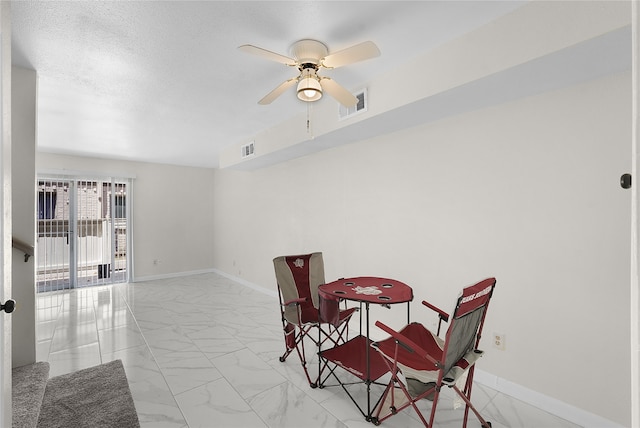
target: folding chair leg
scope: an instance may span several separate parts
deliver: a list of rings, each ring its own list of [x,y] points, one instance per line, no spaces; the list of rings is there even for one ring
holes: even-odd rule
[[[309,335],[310,327],[301,330],[296,334],[295,325],[288,323],[284,329],[286,349],[283,355],[279,359],[280,362],[284,362],[293,351],[295,349],[298,355],[306,377],[311,388],[316,388],[318,380],[312,381],[308,371],[304,342],[304,337]]]
[[[482,428],[490,428],[492,424],[484,419],[473,405],[469,399],[458,387],[454,385],[453,388],[463,400],[466,404],[465,413],[465,417],[464,421],[463,428],[466,428],[467,418],[468,414],[468,410],[471,409],[481,424]]]
[[[372,422],[376,425],[387,419],[410,406],[412,407],[425,427],[431,427],[433,423],[433,419],[435,410],[432,411],[430,423],[428,423],[415,403],[427,395],[431,393],[431,389],[422,394],[417,398],[412,398],[405,385],[398,377],[396,372],[392,377],[378,402],[375,414],[372,418]],[[380,416],[385,407],[389,408],[389,413]],[[434,401],[434,409],[437,402],[438,393],[436,390]],[[402,394],[396,395],[397,392]]]
[[[435,388],[435,392],[433,398],[432,407],[430,415],[429,424],[425,424],[425,426],[432,427],[434,422],[437,406],[438,404],[440,391],[441,387],[436,386]]]
[[[297,339],[294,325],[283,320],[283,331],[285,342],[285,353],[279,358],[280,362],[284,362],[291,353],[296,347],[296,341]]]

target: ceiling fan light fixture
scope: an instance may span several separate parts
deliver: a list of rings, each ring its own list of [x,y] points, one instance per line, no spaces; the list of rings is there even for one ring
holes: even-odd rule
[[[297,95],[300,100],[307,102],[311,102],[319,100],[322,96],[322,89],[320,83],[315,77],[307,76],[300,79],[297,88]]]

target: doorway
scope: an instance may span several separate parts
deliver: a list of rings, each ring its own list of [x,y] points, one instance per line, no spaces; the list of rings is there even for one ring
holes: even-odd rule
[[[98,179],[75,177],[49,177],[39,176],[37,182],[37,194],[36,281],[37,292],[42,292],[109,284],[127,282],[130,276],[130,236],[131,230],[129,216],[131,201],[130,180],[107,177]]]

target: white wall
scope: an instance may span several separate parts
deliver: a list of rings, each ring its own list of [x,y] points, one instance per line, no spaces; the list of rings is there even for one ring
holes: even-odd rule
[[[35,172],[36,122],[36,107],[37,77],[35,71],[13,66],[12,74],[12,236],[33,247],[35,238]],[[28,261],[24,262],[24,253],[14,249],[12,264],[12,287],[13,297],[17,303],[17,308],[12,316],[12,363],[13,367],[34,363],[36,359],[34,257],[30,257]]]
[[[134,271],[136,281],[173,274],[198,272],[211,269],[213,262],[213,224],[212,220],[213,204],[213,170],[210,169],[76,157],[45,153],[37,153],[37,171],[59,170],[78,171],[110,174],[124,177],[135,176],[133,187],[133,215]],[[153,264],[154,260],[158,260],[159,264]]]
[[[417,305],[423,298],[449,310],[460,288],[490,275],[498,278],[496,293],[487,319],[486,332],[498,331],[507,334],[507,351],[497,351],[484,344],[489,354],[479,363],[482,370],[624,425],[629,426],[629,358],[630,192],[619,187],[619,175],[630,170],[630,73],[626,73],[446,119],[438,122],[347,145],[252,172],[215,170],[214,264],[217,269],[272,290],[276,288],[271,261],[276,255],[324,251],[327,280],[362,275],[391,277],[412,285],[415,296],[414,319],[433,323]],[[405,321],[402,309],[380,310],[373,315],[398,327]]]

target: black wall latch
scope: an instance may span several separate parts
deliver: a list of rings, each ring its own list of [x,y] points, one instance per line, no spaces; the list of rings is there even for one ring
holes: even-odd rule
[[[631,174],[626,173],[622,175],[620,179],[620,184],[622,188],[627,189],[631,188],[632,182],[632,178]]]
[[[0,311],[4,310],[6,313],[10,313],[14,311],[16,304],[16,302],[12,299],[8,299],[4,304],[0,304]]]

